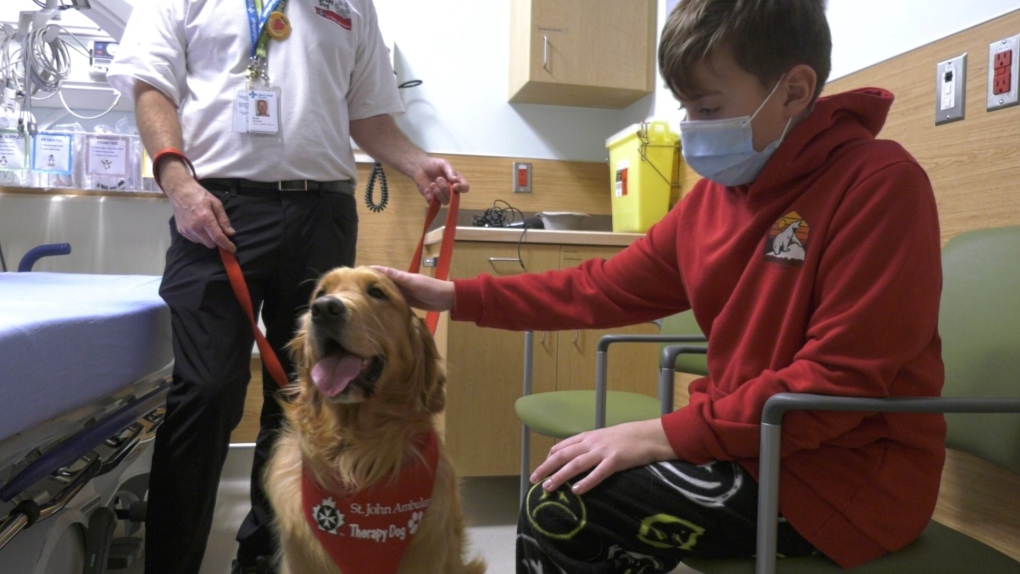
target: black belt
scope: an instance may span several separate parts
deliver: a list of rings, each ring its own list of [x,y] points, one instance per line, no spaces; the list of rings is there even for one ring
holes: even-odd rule
[[[199,180],[200,185],[208,189],[231,191],[236,193],[253,192],[264,194],[275,194],[281,192],[303,192],[308,191],[353,194],[355,190],[352,182],[348,180],[327,181],[323,182],[307,180],[293,180],[266,182],[256,181],[240,178],[205,178]]]

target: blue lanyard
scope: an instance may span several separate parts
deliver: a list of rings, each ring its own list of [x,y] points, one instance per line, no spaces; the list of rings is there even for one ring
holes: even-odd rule
[[[251,58],[254,59],[257,54],[257,47],[259,39],[264,30],[265,25],[270,15],[277,7],[282,0],[270,0],[263,6],[260,14],[256,7],[255,0],[246,0],[249,29],[251,40]]]

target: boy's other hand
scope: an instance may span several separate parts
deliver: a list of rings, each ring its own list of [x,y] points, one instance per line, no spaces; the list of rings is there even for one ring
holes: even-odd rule
[[[568,480],[586,471],[591,471],[586,477],[572,485],[572,492],[579,495],[590,490],[614,473],[639,466],[676,458],[659,419],[653,419],[617,425],[586,432],[565,439],[553,446],[547,458],[530,476],[532,484],[547,476],[541,486],[547,492],[555,490]]]

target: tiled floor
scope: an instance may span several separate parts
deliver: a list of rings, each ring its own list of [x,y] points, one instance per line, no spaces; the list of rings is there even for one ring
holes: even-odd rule
[[[462,492],[466,514],[471,525],[469,535],[473,552],[484,557],[490,574],[512,574],[514,570],[514,548],[518,506],[518,482],[516,476],[499,478],[465,479],[462,484]],[[249,479],[252,451],[250,447],[232,446],[222,475],[212,531],[200,574],[228,574],[236,549],[235,534],[248,509]]]

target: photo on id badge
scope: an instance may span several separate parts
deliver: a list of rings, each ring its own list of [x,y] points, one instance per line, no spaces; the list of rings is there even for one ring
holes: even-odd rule
[[[248,133],[276,134],[279,130],[279,96],[277,91],[272,89],[265,90],[255,90],[248,92]]]

